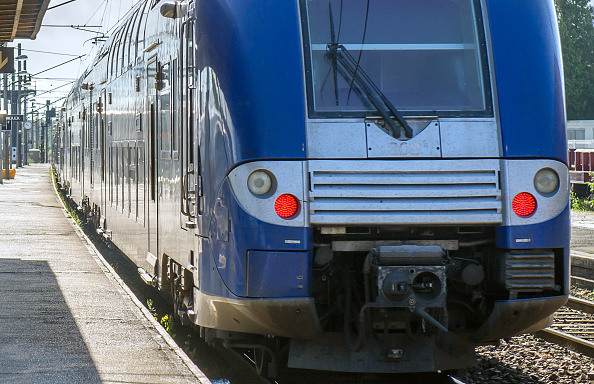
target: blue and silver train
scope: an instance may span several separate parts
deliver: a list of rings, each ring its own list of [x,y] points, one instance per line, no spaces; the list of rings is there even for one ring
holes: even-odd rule
[[[136,263],[145,282],[172,293],[177,315],[186,323],[196,324],[207,341],[255,349],[259,368],[274,370],[277,361],[287,361],[288,367],[353,372],[418,372],[456,369],[475,364],[474,347],[548,326],[553,312],[566,302],[569,291],[569,237],[568,176],[562,60],[553,0],[189,0],[146,0],[138,3],[112,32],[71,92],[62,110],[55,146],[55,167],[61,184],[102,233]]]

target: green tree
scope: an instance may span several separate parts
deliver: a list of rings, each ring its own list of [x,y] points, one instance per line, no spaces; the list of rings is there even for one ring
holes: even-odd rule
[[[584,119],[594,119],[594,8],[589,4],[589,0],[555,0],[559,26],[563,57],[567,110],[567,118],[571,120]]]

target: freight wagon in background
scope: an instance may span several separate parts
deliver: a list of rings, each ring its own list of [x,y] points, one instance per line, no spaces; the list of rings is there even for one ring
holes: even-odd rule
[[[579,197],[585,197],[590,194],[587,182],[588,183],[592,181],[592,177],[591,173],[594,172],[594,120],[569,120],[567,124],[568,154],[571,188]]]
[[[585,197],[590,194],[588,185],[592,180],[594,169],[594,148],[589,148],[585,149],[568,149],[569,169],[571,188],[578,196]]]

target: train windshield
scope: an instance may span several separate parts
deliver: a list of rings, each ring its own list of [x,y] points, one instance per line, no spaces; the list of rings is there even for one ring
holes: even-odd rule
[[[371,80],[371,84],[404,115],[423,114],[446,116],[492,116],[492,111],[482,22],[477,0],[303,0],[301,4],[304,24],[309,109],[311,116],[364,116],[379,113],[368,93],[356,85],[360,70]],[[354,58],[354,69],[346,70],[335,53],[337,47]]]

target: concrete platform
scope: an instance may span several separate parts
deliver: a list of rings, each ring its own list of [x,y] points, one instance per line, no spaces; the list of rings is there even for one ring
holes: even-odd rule
[[[588,211],[571,211],[571,244],[570,246],[572,253],[577,252],[581,252],[589,254],[594,254],[594,212]]]
[[[0,383],[211,383],[177,346],[101,257],[66,216],[60,203],[55,195],[47,165],[35,164],[19,169],[14,180],[5,180],[0,187]]]

